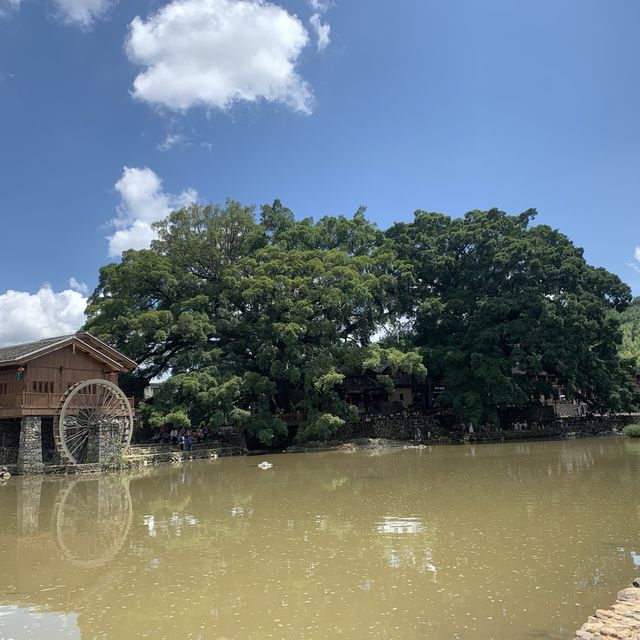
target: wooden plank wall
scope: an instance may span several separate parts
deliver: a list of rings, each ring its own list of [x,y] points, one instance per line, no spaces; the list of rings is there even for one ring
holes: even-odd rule
[[[117,376],[107,371],[107,366],[77,349],[74,354],[72,345],[47,354],[28,363],[24,378],[24,389],[28,392],[61,393],[74,384],[81,381],[91,379],[104,379],[111,380],[117,383]]]
[[[4,393],[4,388],[2,385],[6,384],[6,394],[15,394],[22,393],[23,387],[23,380],[16,380],[17,368],[0,370],[0,393]]]

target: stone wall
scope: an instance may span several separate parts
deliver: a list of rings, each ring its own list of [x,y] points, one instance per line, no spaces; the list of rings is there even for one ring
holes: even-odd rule
[[[609,433],[615,430],[620,431],[627,425],[640,421],[639,415],[589,416],[575,416],[539,426],[530,425],[524,430],[505,430],[498,428],[488,428],[476,427],[473,434],[468,434],[468,430],[460,425],[454,426],[450,419],[446,422],[437,418],[410,414],[372,417],[367,421],[344,425],[336,431],[334,438],[338,440],[347,440],[357,438],[379,438],[401,440],[427,440],[430,433],[432,439],[457,442],[467,439],[474,441],[495,441],[561,437],[569,434],[596,435]]]
[[[38,473],[43,471],[42,445],[41,434],[41,418],[36,416],[27,416],[22,418],[21,424],[19,448],[17,462],[18,466],[23,473]]]
[[[640,640],[640,578],[636,578],[631,587],[624,589],[618,593],[616,603],[608,610],[598,609],[576,633],[574,640]]]
[[[344,425],[338,429],[334,437],[340,440],[355,438],[379,438],[397,440],[404,440],[427,439],[430,433],[432,438],[443,435],[443,430],[438,421],[430,417],[418,415],[396,416],[389,416],[371,417],[369,421],[362,421],[358,423]]]
[[[124,417],[101,423],[99,427],[99,447],[98,458],[101,463],[108,463],[112,461],[116,461],[125,453],[122,446],[123,434],[128,425],[128,419]]]
[[[621,431],[627,425],[640,422],[640,415],[630,414],[623,414],[619,415],[585,416],[579,417],[575,416],[561,419],[561,425],[565,427],[575,427],[586,431],[611,430],[614,428]]]

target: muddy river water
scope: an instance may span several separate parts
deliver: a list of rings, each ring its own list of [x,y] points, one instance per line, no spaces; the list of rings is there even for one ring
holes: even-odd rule
[[[0,639],[24,640],[166,638],[223,639],[379,639],[482,640],[568,639],[595,608],[612,605],[616,593],[640,573],[640,441],[618,438],[592,438],[583,440],[286,455],[198,461],[128,473],[78,478],[13,478],[0,486]],[[275,465],[266,471],[255,466],[264,458]]]

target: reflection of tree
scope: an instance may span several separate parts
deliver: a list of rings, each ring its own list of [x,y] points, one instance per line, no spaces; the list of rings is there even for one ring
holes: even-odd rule
[[[94,568],[106,564],[120,551],[126,540],[132,521],[132,506],[128,479],[122,476],[107,475],[103,476],[78,479],[69,484],[63,494],[57,509],[56,520],[56,528],[57,540],[64,558],[76,566],[84,568]]]

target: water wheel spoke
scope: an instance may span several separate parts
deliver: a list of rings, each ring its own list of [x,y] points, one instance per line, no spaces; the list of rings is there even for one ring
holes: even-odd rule
[[[78,384],[68,390],[62,398],[54,423],[55,427],[56,444],[62,457],[72,463],[99,462],[103,456],[116,455],[130,444],[132,428],[132,411],[126,396],[115,384],[105,380],[90,380]]]

